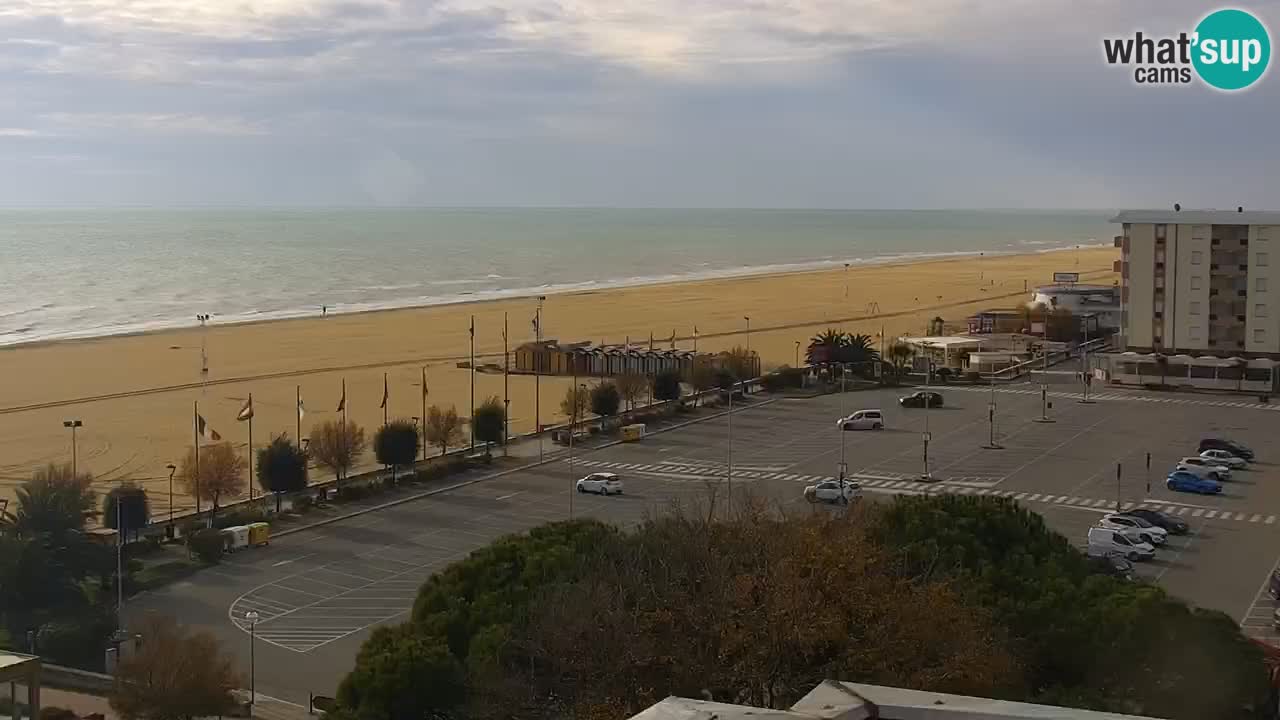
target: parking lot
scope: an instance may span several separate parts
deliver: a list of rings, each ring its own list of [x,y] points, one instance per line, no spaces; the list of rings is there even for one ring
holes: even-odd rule
[[[1041,423],[1040,394],[1033,386],[999,388],[995,394],[996,435],[1004,449],[987,449],[989,389],[944,387],[945,407],[927,411],[930,436],[929,470],[934,482],[922,483],[925,410],[896,408],[897,393],[882,390],[805,400],[776,400],[650,437],[639,443],[616,445],[576,457],[571,471],[566,457],[427,498],[282,538],[265,551],[235,556],[221,566],[145,598],[134,610],[166,609],[187,622],[210,629],[247,657],[246,612],[257,612],[258,687],[280,697],[304,702],[308,692],[331,693],[375,625],[404,620],[421,583],[431,574],[498,537],[569,516],[591,516],[626,525],[669,510],[673,503],[703,503],[712,491],[724,498],[731,452],[733,494],[751,493],[797,511],[808,511],[802,487],[836,475],[842,459],[871,501],[900,494],[948,493],[1010,497],[1045,515],[1050,525],[1083,546],[1086,530],[1106,511],[1139,504],[1179,515],[1192,526],[1188,535],[1174,538],[1138,570],[1176,595],[1238,618],[1249,632],[1270,638],[1271,599],[1261,590],[1280,553],[1278,511],[1280,467],[1270,462],[1267,439],[1279,418],[1268,406],[1192,396],[1159,403],[1149,396],[1110,392],[1085,405],[1068,393],[1054,393],[1049,423]],[[1165,490],[1163,475],[1205,435],[1231,436],[1259,450],[1260,462],[1235,476],[1221,496],[1197,496]],[[571,493],[573,479],[593,470],[617,472],[627,485],[624,496],[602,497]],[[835,422],[842,414],[870,406],[885,409],[886,430],[840,433]],[[1147,453],[1153,458],[1149,477],[1144,464]]]

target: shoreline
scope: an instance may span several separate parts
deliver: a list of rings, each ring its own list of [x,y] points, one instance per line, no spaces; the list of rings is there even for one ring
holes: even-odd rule
[[[276,316],[257,318],[240,316],[223,322],[210,321],[208,329],[236,328],[311,319],[321,319],[416,311],[435,308],[453,308],[466,305],[482,306],[495,303],[534,299],[540,296],[569,297],[595,293],[638,288],[659,288],[667,286],[684,286],[739,279],[755,279],[832,272],[846,265],[851,270],[857,268],[888,268],[926,265],[986,257],[1013,258],[1111,247],[1111,243],[1094,243],[1020,251],[959,251],[904,253],[868,259],[806,261],[734,268],[676,275],[626,278],[602,281],[584,281],[547,286],[467,293],[444,297],[437,301],[422,302],[425,298],[390,302],[377,307],[335,306],[325,315],[299,309],[275,311]],[[116,332],[76,331],[65,336],[44,338],[0,344],[0,354],[12,351],[91,343],[105,340],[200,331],[199,324],[175,323]],[[487,293],[486,297],[469,297]],[[455,359],[447,356],[436,360]]]

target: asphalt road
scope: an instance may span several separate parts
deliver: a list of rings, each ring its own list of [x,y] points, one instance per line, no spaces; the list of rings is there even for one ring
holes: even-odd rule
[[[1013,386],[995,391],[997,450],[989,449],[988,389],[945,387],[946,407],[927,411],[898,409],[894,393],[884,390],[807,400],[779,400],[579,457],[571,474],[565,459],[279,539],[266,549],[238,553],[218,567],[131,602],[130,616],[153,609],[175,614],[182,622],[212,631],[249,665],[248,611],[257,611],[256,679],[259,691],[293,702],[305,702],[309,693],[332,694],[374,625],[404,621],[420,584],[431,574],[498,537],[575,513],[626,525],[669,510],[673,502],[704,505],[711,492],[724,496],[732,427],[732,492],[768,498],[796,511],[811,511],[801,498],[803,486],[837,474],[841,457],[870,500],[911,493],[938,492],[1010,496],[1044,515],[1050,524],[1082,545],[1087,528],[1118,503],[1160,508],[1183,516],[1193,530],[1160,550],[1155,560],[1140,565],[1140,573],[1190,602],[1227,612],[1253,634],[1274,639],[1265,582],[1280,553],[1280,467],[1267,457],[1280,414],[1269,407],[1235,399],[1102,391],[1089,405],[1055,385],[1047,422],[1042,422],[1041,394],[1034,386]],[[1167,470],[1205,435],[1233,436],[1260,451],[1262,461],[1236,475],[1221,496],[1204,497],[1166,491],[1162,481]],[[627,493],[607,498],[571,493],[572,480],[591,470],[609,470],[623,476]],[[844,412],[883,406],[888,424],[884,431],[838,432],[834,420]],[[929,467],[933,483],[919,482],[924,466],[922,432],[930,432]],[[1151,453],[1150,491],[1144,462]]]

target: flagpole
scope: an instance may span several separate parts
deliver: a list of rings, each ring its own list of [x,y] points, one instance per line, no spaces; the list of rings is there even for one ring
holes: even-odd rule
[[[425,463],[427,459],[426,426],[427,422],[427,410],[426,403],[427,391],[425,366],[421,366],[421,379],[422,383],[421,392],[421,424],[423,437],[422,448],[422,458]]]
[[[504,404],[503,447],[504,457],[508,454],[509,431],[509,409],[510,405],[509,392],[509,367],[508,322],[508,313],[504,311],[504,325],[503,330],[504,352]]]
[[[384,428],[388,423],[388,407],[389,403],[388,388],[388,379],[387,381],[388,374],[384,371],[384,396],[382,404],[382,408],[384,411]]]
[[[475,327],[474,324],[474,315],[472,315],[470,329],[470,359],[469,363],[470,373],[470,414],[469,418],[470,440],[471,451],[474,452],[475,448],[475,432],[474,423],[475,401],[475,365],[474,342]]]
[[[300,385],[296,385],[296,392],[295,413],[296,417],[296,434],[295,443],[300,449],[302,444],[301,431],[301,418],[302,414],[301,410]]]
[[[252,395],[250,392],[249,399],[250,414],[247,419],[248,427],[248,451],[249,499],[251,504],[254,498],[253,477],[253,432]]]
[[[535,429],[539,442],[539,456],[540,462],[544,461],[543,441],[540,422],[540,361],[543,356],[543,350],[541,344],[541,330],[540,315],[543,301],[539,300],[539,304],[535,314],[535,344],[536,348],[534,356],[535,392]]]
[[[342,387],[341,403],[342,409],[342,430],[340,434],[343,452],[343,457],[346,458],[346,435],[348,431],[345,384],[345,377],[341,379]],[[344,480],[348,468],[344,468],[343,473]]]
[[[199,454],[199,439],[200,441],[199,426],[198,399],[193,405],[194,468],[195,480],[194,478],[196,514],[198,518],[201,509],[200,504],[200,477]]]

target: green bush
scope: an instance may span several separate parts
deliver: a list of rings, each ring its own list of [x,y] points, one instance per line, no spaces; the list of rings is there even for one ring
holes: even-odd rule
[[[255,503],[252,507],[244,506],[220,513],[213,521],[213,526],[219,529],[223,528],[247,525],[252,523],[269,521],[270,515],[261,504]]]
[[[415,480],[423,482],[437,480],[466,471],[473,465],[473,461],[461,456],[453,456],[441,460],[433,461],[425,467],[419,468],[415,474]]]
[[[188,537],[188,546],[190,550],[198,559],[207,564],[215,564],[221,561],[224,550],[224,541],[220,530],[215,528],[203,528]]]
[[[41,656],[57,664],[88,669],[101,668],[108,638],[114,629],[115,622],[110,611],[92,606],[78,616],[55,620],[44,624],[36,635],[36,645]]]

